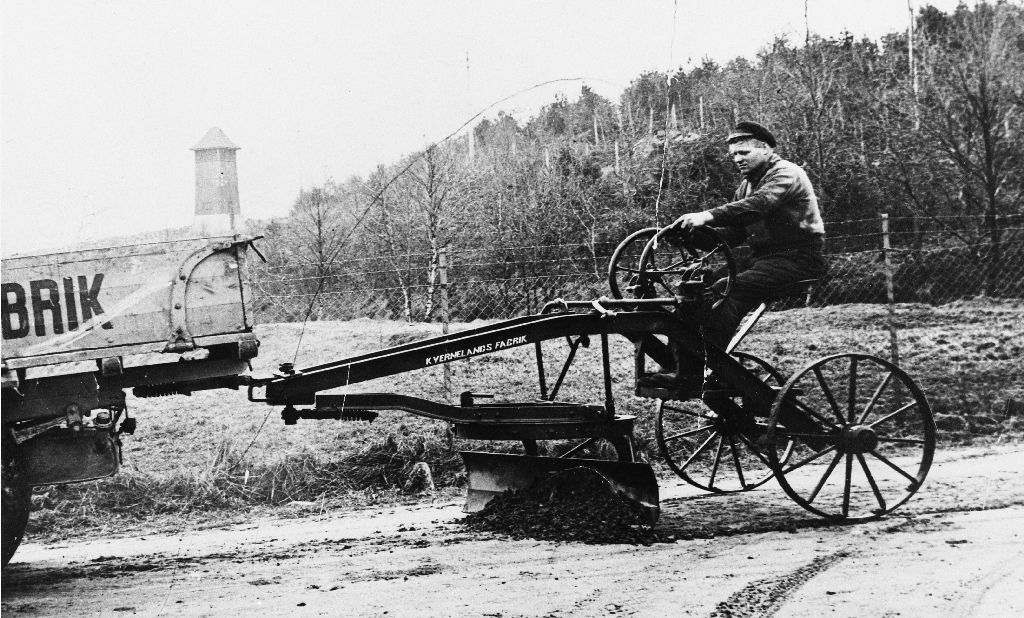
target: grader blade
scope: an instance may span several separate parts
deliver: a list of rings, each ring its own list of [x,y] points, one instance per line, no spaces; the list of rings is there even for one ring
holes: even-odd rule
[[[462,451],[461,454],[466,467],[468,480],[467,500],[463,510],[468,513],[482,510],[492,498],[506,491],[524,489],[564,471],[580,468],[590,469],[602,476],[619,497],[637,503],[651,523],[656,521],[660,513],[660,507],[658,486],[652,467],[643,463],[571,458],[554,458],[470,451]]]

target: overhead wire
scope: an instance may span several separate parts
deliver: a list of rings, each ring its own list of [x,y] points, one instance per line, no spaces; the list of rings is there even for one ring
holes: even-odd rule
[[[384,194],[394,183],[418,162],[439,146],[457,135],[464,129],[489,110],[518,96],[539,88],[558,83],[578,81],[589,81],[600,82],[621,87],[621,85],[600,78],[586,77],[573,77],[548,80],[523,89],[500,99],[483,108],[442,139],[432,144],[415,156],[398,172],[391,177],[376,193],[328,257],[327,263],[333,263],[336,258],[354,232],[359,228],[366,217]],[[307,323],[315,305],[323,290],[326,277],[321,277],[304,316],[293,356],[292,365],[296,366]],[[256,433],[243,453],[243,457],[259,436],[269,416],[269,411]]]
[[[355,221],[347,233],[339,242],[336,248],[328,258],[328,263],[332,263],[336,257],[345,246],[347,241],[387,190],[402,176],[418,162],[439,146],[457,135],[465,128],[489,110],[516,97],[536,89],[553,84],[574,81],[597,81],[621,87],[619,84],[599,78],[585,77],[551,79],[534,85],[502,98],[490,104],[479,111],[453,131],[437,142],[430,145],[422,152],[415,156],[378,191],[371,199],[369,203]],[[293,364],[296,362],[308,319],[323,287],[321,280],[303,319],[302,326],[293,359]]]
[[[674,46],[676,34],[676,27],[678,0],[674,0],[673,6],[672,32],[670,41],[669,60],[669,66],[666,72],[664,123],[664,141],[662,151],[661,167],[659,175],[658,190],[656,195],[654,213],[654,227],[661,229],[660,218],[660,208],[665,182],[670,144],[671,92],[672,78],[671,74],[674,62]],[[658,235],[653,238],[655,251],[658,247]]]

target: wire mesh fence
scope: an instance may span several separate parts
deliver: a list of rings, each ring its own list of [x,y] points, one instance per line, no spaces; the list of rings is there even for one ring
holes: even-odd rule
[[[961,405],[1010,412],[1024,399],[1024,326],[1014,313],[997,332],[969,328],[973,311],[985,311],[984,302],[1019,307],[1024,295],[1024,217],[1006,217],[994,222],[975,218],[864,220],[831,225],[828,243],[829,272],[805,298],[773,306],[776,311],[805,305],[813,308],[798,320],[821,320],[821,328],[864,305],[873,331],[852,343],[911,367],[943,364],[936,387],[957,393]],[[365,318],[414,322],[463,322],[509,318],[539,312],[547,302],[557,299],[595,299],[609,294],[607,264],[618,242],[583,245],[467,248],[449,247],[445,252],[404,255],[400,260],[370,257],[318,266],[281,264],[254,265],[249,274],[257,323]],[[959,329],[956,343],[944,346],[942,337],[920,346],[922,322],[942,320]],[[921,309],[954,306],[954,310],[928,314]],[[969,308],[955,309],[962,302],[976,303]],[[793,323],[790,333],[801,327]]]
[[[617,242],[586,245],[468,248],[451,247],[443,251],[447,264],[439,263],[439,252],[408,254],[397,260],[373,257],[334,262],[327,265],[256,264],[248,273],[258,322],[364,318],[441,322],[441,296],[448,297],[448,319],[456,322],[513,317],[538,312],[547,302],[557,298],[594,298],[608,294],[607,265]],[[856,303],[922,303],[938,305],[973,297],[1024,299],[1024,216],[1001,218],[997,244],[977,219],[893,219],[887,232],[879,218],[831,225],[828,252],[830,272],[814,289],[808,302],[817,306]],[[741,266],[745,256],[739,251]]]

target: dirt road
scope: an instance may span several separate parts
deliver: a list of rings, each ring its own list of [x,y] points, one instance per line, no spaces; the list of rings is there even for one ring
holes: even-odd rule
[[[496,535],[469,534],[456,523],[461,516],[459,503],[450,503],[332,514],[299,520],[261,520],[243,526],[178,535],[85,540],[68,544],[23,546],[3,574],[2,608],[5,615],[70,616],[531,616],[733,616],[740,617],[1023,616],[1024,607],[1024,446],[940,451],[926,485],[912,501],[885,520],[849,526],[832,526],[794,506],[774,482],[747,494],[718,497],[697,494],[671,480],[663,478],[661,530],[675,536],[676,542],[639,546],[512,541]]]

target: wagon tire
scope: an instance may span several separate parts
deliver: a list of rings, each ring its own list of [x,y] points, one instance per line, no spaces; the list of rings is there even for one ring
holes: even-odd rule
[[[826,357],[810,363],[787,380],[775,399],[768,421],[767,441],[770,445],[783,439],[795,440],[797,445],[788,461],[782,461],[777,450],[770,447],[768,454],[782,489],[800,506],[823,517],[843,521],[864,521],[878,518],[890,513],[910,499],[922,486],[932,462],[936,441],[936,430],[930,407],[923,392],[908,374],[889,361],[867,354],[845,353]],[[804,421],[793,419],[787,428],[786,416],[795,414]]]
[[[774,471],[764,450],[757,443],[756,433],[764,431],[763,423],[739,421],[719,416],[709,409],[697,404],[657,399],[655,434],[661,456],[676,475],[690,485],[711,493],[734,493],[753,490],[773,478]],[[784,449],[779,457],[786,458]]]
[[[13,440],[9,438],[5,432],[3,443],[2,468],[2,536],[2,563],[5,567],[11,559],[23,539],[29,518],[31,503],[31,487],[18,456],[18,450]]]

